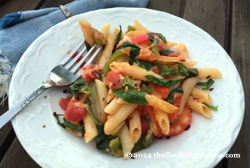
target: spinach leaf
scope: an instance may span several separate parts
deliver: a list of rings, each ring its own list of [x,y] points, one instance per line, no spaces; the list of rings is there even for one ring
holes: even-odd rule
[[[148,103],[145,98],[145,93],[135,90],[133,86],[129,85],[124,87],[120,89],[114,89],[112,90],[114,95],[121,98],[125,101],[129,103],[131,103],[139,105],[144,105],[148,104]],[[128,88],[128,92],[126,92],[125,93],[126,87]]]
[[[88,112],[94,120],[97,125],[100,125],[99,121],[97,119],[92,111],[92,109],[90,105],[89,105],[86,107]]]
[[[137,58],[139,54],[140,50],[140,47],[129,42],[124,42],[124,43],[120,45],[118,49],[132,48],[131,49],[129,58],[129,62],[132,66],[133,62],[134,62],[138,63],[139,67],[144,68],[142,69],[150,70],[152,66],[152,63],[150,62],[145,61],[141,60],[140,60]]]
[[[217,111],[218,110],[218,106],[211,106],[204,103],[210,110]]]
[[[163,48],[160,54],[163,55],[167,55],[175,51],[168,50],[163,47]]]
[[[122,28],[119,24],[120,30],[116,37],[114,46],[113,53],[115,50],[117,45],[121,39],[122,35]]]
[[[172,98],[167,98],[164,100],[170,103],[170,104],[174,104],[175,102],[176,101]]]
[[[85,105],[91,106],[91,102],[89,98],[86,98],[86,100],[84,102]]]
[[[164,67],[164,71],[158,75],[165,76],[165,75],[172,76],[177,76],[178,75],[178,71],[175,69],[173,69],[169,67],[166,65]]]
[[[183,79],[172,80],[164,79],[160,79],[152,75],[148,75],[146,76],[145,76],[149,81],[156,84],[157,85],[159,85],[165,87],[169,87],[174,85],[182,81]]]
[[[168,62],[160,60],[153,60],[154,63],[158,63],[162,62],[163,63],[168,63],[166,64],[171,65],[180,64],[177,62]]]
[[[87,49],[88,52],[91,48],[91,46],[87,43],[86,39],[84,42]]]
[[[100,73],[95,70],[95,73],[99,76],[99,80],[102,81],[102,77]]]
[[[199,73],[198,72],[197,68],[188,68],[182,64],[178,64],[178,74],[182,76],[186,76],[190,73],[195,74],[193,75],[198,76]]]
[[[79,126],[72,123],[68,121],[63,118],[64,122],[62,123],[60,122],[59,117],[60,116],[64,116],[61,114],[57,114],[56,116],[57,122],[59,125],[65,129],[66,129],[66,127],[71,129],[76,132],[84,132],[84,126]]]
[[[167,43],[167,41],[165,37],[166,36],[164,36],[160,33],[147,33],[148,37],[149,35],[149,39],[151,42],[152,44],[154,40],[155,39],[153,35],[157,35],[161,38],[164,43]]]
[[[157,55],[160,55],[159,48],[155,47],[154,47],[150,49],[152,50],[151,51]]]
[[[125,86],[130,84],[134,82],[130,80],[132,79],[129,78],[129,76],[125,76],[127,77],[123,78],[122,85]]]
[[[105,149],[110,148],[109,145],[111,140],[118,138],[116,137],[118,136],[106,135],[104,132],[104,125],[101,125],[97,124],[96,127],[98,131],[98,134],[96,138],[96,148],[99,150],[107,150]]]
[[[136,30],[134,26],[128,25],[127,32],[131,31],[135,31]]]
[[[148,93],[148,94],[152,93],[152,89],[148,87],[142,87],[144,86],[140,87],[141,92]]]
[[[141,135],[140,139],[137,141],[137,144],[136,142],[133,148],[131,153],[135,153],[141,150],[145,149],[145,148],[142,144],[143,140],[144,140],[146,135]]]
[[[84,79],[80,79],[76,81],[71,85],[70,85],[68,89],[69,93],[73,94],[76,98],[77,99],[78,99],[77,95],[78,91],[79,91],[84,87],[87,85],[87,81],[84,80]],[[86,87],[86,91],[87,89],[89,87]]]
[[[213,79],[210,79],[206,82],[199,82],[195,85],[200,86],[204,86],[206,87],[201,90],[207,90],[213,85],[214,81]]]
[[[164,43],[167,43],[167,41],[165,37],[165,36],[160,33],[157,33],[157,35],[161,38]]]

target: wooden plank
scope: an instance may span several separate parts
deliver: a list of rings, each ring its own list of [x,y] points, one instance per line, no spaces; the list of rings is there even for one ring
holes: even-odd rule
[[[228,44],[225,40],[228,36],[229,25],[228,18],[229,12],[228,8],[230,3],[230,0],[223,0],[209,1],[191,0],[187,0],[186,3],[184,12],[183,17],[184,19],[189,21],[196,25],[207,32],[208,33],[224,47],[224,49],[227,49]],[[222,168],[227,167],[227,159],[224,159],[216,165],[215,168]]]
[[[44,1],[42,0],[24,0],[26,1],[20,0],[9,0],[1,4],[0,5],[0,18],[1,18],[7,14],[9,14],[15,12],[28,10],[32,10],[37,8],[37,6],[38,6]]]
[[[244,0],[246,1],[232,0],[232,15],[231,34],[230,49],[230,53],[231,57],[237,68],[241,78],[243,84],[245,95],[245,111],[243,124],[240,132],[238,136],[236,141],[231,149],[228,153],[231,154],[240,154],[240,159],[232,158],[228,158],[228,168],[244,167],[250,167],[250,145],[249,147],[250,140],[250,136],[249,132],[250,124],[249,119],[250,121],[250,103],[249,105],[250,97],[250,91],[249,87],[250,79],[249,75],[250,69],[249,70],[250,58],[249,56],[250,50],[249,46],[250,42],[250,32],[249,30],[250,26],[250,22],[249,18],[250,14],[250,1]]]
[[[178,16],[180,11],[182,0],[160,0],[154,1],[156,0],[149,0],[147,7],[147,8],[152,9],[158,10],[160,11],[167,12],[174,15]]]
[[[226,22],[227,16],[227,8],[229,0],[223,0],[209,1],[191,0],[187,0],[183,18],[191,22],[207,32],[208,33],[224,47],[226,46],[225,43],[225,38],[227,30],[228,27]]]
[[[35,162],[32,159],[23,148],[17,138],[15,138],[15,139],[10,147],[8,151],[4,157],[3,161],[0,164],[0,168],[30,168],[28,167],[35,168],[40,168],[40,166]]]

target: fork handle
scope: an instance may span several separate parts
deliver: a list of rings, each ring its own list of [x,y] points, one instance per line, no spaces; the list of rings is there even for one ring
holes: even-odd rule
[[[47,89],[50,87],[44,84],[42,85],[36,89],[27,97],[20,102],[12,108],[0,116],[0,129],[14,117],[20,110],[28,104],[35,98]]]

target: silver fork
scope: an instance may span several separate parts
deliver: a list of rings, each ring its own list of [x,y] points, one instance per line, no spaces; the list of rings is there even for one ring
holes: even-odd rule
[[[75,81],[81,76],[80,71],[80,66],[85,62],[83,61],[87,60],[85,66],[91,63],[98,53],[100,51],[101,47],[98,48],[94,53],[88,60],[87,59],[92,52],[96,46],[96,44],[88,51],[78,63],[76,63],[77,61],[80,57],[86,50],[86,46],[82,49],[81,49],[84,43],[84,41],[82,41],[55,67],[53,68],[49,74],[49,79],[44,83],[36,89],[27,97],[12,108],[0,116],[0,129],[13,117],[24,107],[29,103],[35,98],[50,87],[59,86],[66,86],[71,84]],[[70,58],[79,50],[80,48],[80,50],[76,57],[72,59]]]

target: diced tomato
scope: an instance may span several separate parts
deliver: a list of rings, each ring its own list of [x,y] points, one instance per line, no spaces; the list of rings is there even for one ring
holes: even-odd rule
[[[100,75],[102,72],[102,68],[98,65],[92,65],[90,64],[86,66],[87,67],[82,68],[81,72],[80,72],[83,78],[84,79],[88,82],[94,81],[94,80],[99,78],[98,74],[96,73],[97,71]]]
[[[169,89],[165,87],[159,85],[155,85],[155,88],[158,93],[162,96],[162,99],[166,99],[167,98],[169,93]]]
[[[142,117],[144,117],[147,113],[147,112],[144,107],[144,105],[138,105],[137,108],[139,110],[141,118]]]
[[[170,76],[166,75],[165,75],[161,77],[163,77],[163,79],[169,79]]]
[[[137,36],[131,38],[132,42],[132,44],[137,44],[135,43],[139,44],[149,41],[149,36],[146,34],[141,34]]]
[[[141,117],[141,128],[142,134],[146,134],[148,129],[149,128],[147,123],[143,117]]]
[[[157,74],[161,73],[161,72],[157,66],[154,66],[149,70],[152,71]]]
[[[154,112],[153,107],[152,107],[148,105],[144,105],[144,108],[147,112],[150,117],[151,122],[154,134],[156,136],[160,135],[161,131],[161,129],[157,121],[156,121]]]
[[[69,121],[77,123],[81,121],[85,116],[87,112],[87,111],[84,104],[78,100],[74,99],[71,99],[67,107],[66,111],[64,115],[64,118]]]
[[[67,97],[65,98],[60,98],[59,102],[59,106],[65,111],[67,108],[68,104],[70,101],[72,97]]]
[[[182,97],[182,93],[181,95],[175,98],[174,97],[175,103],[173,104],[177,107],[179,107],[181,102]],[[176,119],[178,117],[179,109],[174,112],[175,113],[170,114],[170,119]]]
[[[173,52],[167,55],[170,56],[176,57],[180,56],[180,53],[178,52]]]
[[[108,85],[110,89],[119,89],[123,87],[122,83],[123,81],[123,77],[121,72],[115,72],[111,71],[107,73],[106,82]]]

